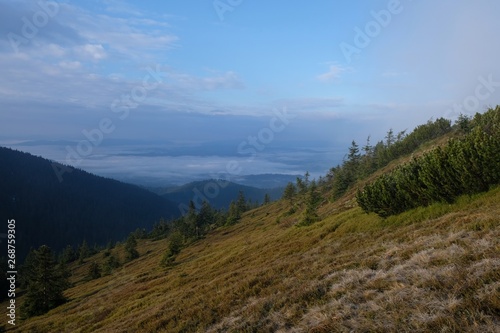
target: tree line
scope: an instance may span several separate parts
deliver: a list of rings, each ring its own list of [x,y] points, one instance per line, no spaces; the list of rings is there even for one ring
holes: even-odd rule
[[[365,145],[361,149],[354,139],[342,164],[330,169],[326,177],[321,177],[317,180],[310,180],[308,171],[303,177],[297,177],[295,184],[291,182],[285,187],[282,198],[290,203],[290,210],[284,215],[291,215],[302,207],[303,213],[299,226],[310,225],[319,219],[317,210],[322,200],[322,195],[330,194],[330,199],[335,200],[339,198],[355,185],[357,181],[364,178],[398,158],[413,152],[424,143],[448,133],[452,130],[451,121],[440,118],[434,121],[430,120],[425,124],[417,126],[410,134],[406,134],[406,130],[396,133],[391,128],[387,133],[385,140],[381,140],[374,147],[370,142],[370,137],[367,138]]]
[[[458,119],[457,123],[461,136],[451,139],[443,146],[438,147],[380,177],[357,192],[356,198],[360,207],[367,213],[373,212],[383,217],[397,214],[419,206],[426,206],[435,202],[445,202],[452,203],[458,196],[466,194],[473,194],[486,191],[492,186],[500,183],[500,165],[499,161],[500,143],[500,106],[490,109],[482,115],[478,113],[472,118],[462,115]]]
[[[443,118],[439,118],[434,121],[430,120],[425,124],[417,126],[410,134],[406,134],[406,130],[396,133],[391,128],[387,133],[385,140],[379,141],[374,147],[370,142],[370,136],[368,137],[364,146],[360,148],[358,144],[353,140],[343,164],[331,169],[326,177],[327,188],[332,192],[332,199],[338,199],[359,180],[364,178],[381,168],[387,165],[392,161],[413,152],[424,143],[437,138],[451,131],[452,130],[451,121]]]

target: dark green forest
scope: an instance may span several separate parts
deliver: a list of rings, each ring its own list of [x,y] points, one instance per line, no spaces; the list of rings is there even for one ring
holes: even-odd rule
[[[53,167],[62,168],[49,160],[6,148],[0,147],[0,214],[4,219],[16,219],[16,238],[17,258],[21,261],[31,248],[37,248],[42,245],[49,245],[54,251],[59,252],[69,245],[76,247],[84,240],[91,246],[95,244],[105,245],[108,241],[121,241],[132,231],[138,228],[151,229],[154,223],[162,218],[169,219],[177,217],[180,213],[177,206],[168,200],[136,186],[97,176],[78,169],[67,169],[61,182]]]

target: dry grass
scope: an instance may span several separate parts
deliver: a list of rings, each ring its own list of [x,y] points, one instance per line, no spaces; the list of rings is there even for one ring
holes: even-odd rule
[[[309,227],[293,226],[300,218],[300,212],[275,221],[289,209],[283,201],[247,213],[240,224],[216,231],[182,251],[173,267],[164,270],[159,264],[168,244],[164,241],[139,241],[140,258],[119,268],[111,275],[92,281],[84,281],[86,267],[74,267],[74,287],[66,292],[69,302],[45,315],[23,322],[9,331],[36,332],[414,332],[500,332],[500,187],[485,194],[462,198],[455,205],[437,204],[383,220],[376,216],[363,214],[358,207],[348,208],[350,199],[337,203],[326,203],[320,208],[321,221]],[[118,247],[112,251],[123,258],[122,248]],[[90,260],[103,261],[101,253]]]

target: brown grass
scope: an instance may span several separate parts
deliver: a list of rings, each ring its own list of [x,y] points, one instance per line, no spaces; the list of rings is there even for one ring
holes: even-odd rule
[[[84,281],[88,263],[80,267],[73,267],[75,286],[65,292],[69,302],[43,316],[30,319],[9,330],[23,332],[413,332],[499,332],[500,310],[500,187],[485,194],[461,198],[455,205],[437,204],[384,220],[374,215],[363,214],[359,208],[345,206],[349,200],[325,204],[319,209],[322,220],[308,227],[296,227],[293,222],[300,220],[300,211],[277,222],[277,216],[284,216],[289,207],[283,201],[248,212],[239,224],[231,227],[218,229],[181,252],[172,268],[160,268],[160,261],[168,245],[166,241],[139,241],[140,258],[121,267],[108,276],[92,281]],[[123,248],[119,245],[112,253],[123,258]],[[88,260],[103,261],[102,253]]]

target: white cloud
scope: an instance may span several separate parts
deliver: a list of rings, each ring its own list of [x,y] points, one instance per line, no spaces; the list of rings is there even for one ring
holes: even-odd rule
[[[73,70],[80,69],[81,67],[81,63],[78,61],[61,61],[59,64],[59,66],[63,69],[69,70]]]
[[[316,79],[322,82],[330,82],[340,78],[340,74],[345,71],[348,70],[344,67],[339,65],[330,65],[328,71],[324,73],[317,76]]]
[[[56,44],[51,43],[45,47],[45,55],[59,58],[64,57],[67,53],[66,49]]]
[[[76,51],[84,56],[84,57],[89,58],[95,61],[98,61],[106,58],[107,54],[105,50],[102,45],[98,44],[85,44],[87,45],[80,46],[76,48]]]
[[[179,38],[169,31],[170,25],[165,22],[163,18],[157,20],[153,17],[146,19],[136,17],[141,16],[141,12],[135,12],[133,17],[122,18],[117,16],[108,15],[91,13],[79,7],[66,5],[65,10],[66,15],[57,18],[66,26],[71,27],[78,32],[80,36],[90,44],[105,46],[108,57],[117,56],[123,59],[131,59],[135,61],[156,61],[155,56],[164,55],[164,51],[172,48]],[[98,57],[102,53],[97,53]]]
[[[182,73],[177,73],[170,71],[168,75],[169,78],[172,79],[175,84],[181,88],[187,89],[202,90],[209,90],[207,91],[222,89],[240,89],[244,88],[244,84],[235,72],[231,71],[228,71],[224,73],[208,77],[200,77],[188,74]]]

